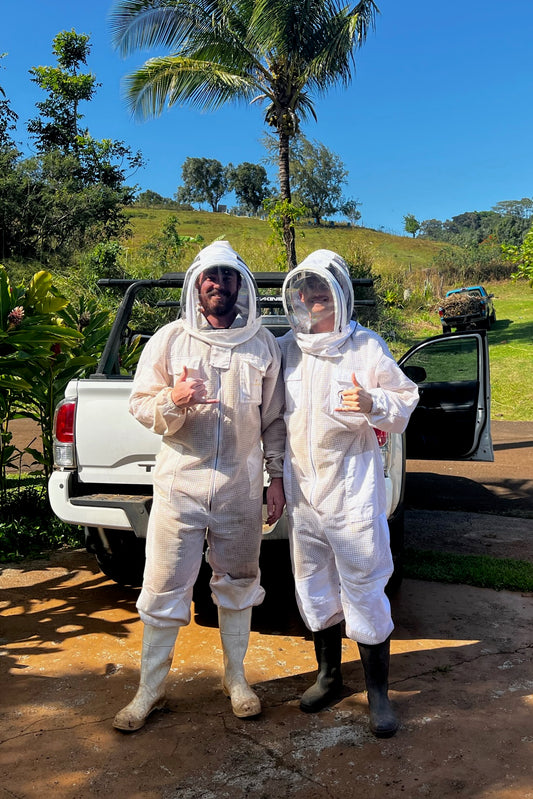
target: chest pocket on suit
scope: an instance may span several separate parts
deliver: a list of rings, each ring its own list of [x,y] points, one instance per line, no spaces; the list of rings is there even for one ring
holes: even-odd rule
[[[342,396],[343,392],[354,387],[351,378],[352,377],[337,377],[332,381],[330,395],[330,412],[334,412],[336,408],[342,407]]]
[[[296,366],[287,365],[284,373],[286,406],[286,411],[290,413],[300,406],[302,397],[302,373],[301,364],[297,364]]]
[[[240,357],[240,399],[242,403],[260,405],[262,401],[262,389],[264,376],[266,369],[266,365],[258,358],[250,355]]]
[[[194,379],[199,378],[205,380],[207,379],[207,375],[204,368],[203,368],[201,356],[197,355],[173,356],[171,358],[171,368],[175,379],[182,373],[183,367],[186,367],[188,372],[187,379]]]

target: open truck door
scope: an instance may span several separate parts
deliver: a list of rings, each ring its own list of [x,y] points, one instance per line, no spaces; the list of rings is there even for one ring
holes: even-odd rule
[[[490,424],[490,377],[487,333],[481,330],[449,334],[428,339],[412,347],[398,362],[403,371],[419,386],[420,401],[410,419],[406,434],[406,458],[434,460],[463,460],[494,461]]]

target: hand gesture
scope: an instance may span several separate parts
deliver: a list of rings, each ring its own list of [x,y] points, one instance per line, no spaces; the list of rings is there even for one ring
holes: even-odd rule
[[[171,398],[175,405],[180,408],[190,408],[197,404],[210,404],[217,403],[218,399],[207,399],[207,391],[204,380],[198,378],[188,379],[188,369],[184,365],[182,371],[177,379],[171,393]]]
[[[342,392],[342,407],[337,407],[334,411],[345,412],[354,412],[369,413],[372,409],[372,397],[358,382],[354,372],[351,377],[354,388],[348,389]]]
[[[284,494],[282,478],[272,478],[270,485],[267,488],[266,494],[267,504],[267,523],[271,525],[281,517],[285,503],[285,496]]]

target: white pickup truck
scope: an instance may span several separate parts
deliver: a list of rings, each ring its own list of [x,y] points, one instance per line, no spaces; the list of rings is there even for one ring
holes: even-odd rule
[[[134,374],[121,364],[120,347],[135,336],[129,325],[132,309],[138,294],[156,289],[177,293],[183,284],[184,273],[170,273],[159,279],[131,281],[100,281],[105,285],[123,285],[126,290],[97,369],[89,378],[70,381],[55,414],[54,435],[55,469],[49,481],[49,495],[52,509],[61,520],[84,527],[88,552],[94,553],[103,572],[122,586],[139,586],[144,564],[144,546],[152,496],[152,471],[160,443],[159,437],[139,424],[128,412],[128,399]],[[488,345],[485,331],[467,331],[428,339],[411,348],[399,361],[399,365],[419,386],[420,400],[404,436],[376,431],[382,454],[387,491],[391,546],[395,560],[395,573],[391,581],[391,592],[400,583],[404,530],[403,500],[406,458],[446,460],[494,460],[490,428],[490,387]],[[284,273],[255,273],[258,287],[266,292],[262,302],[262,321],[277,337],[288,330],[285,317],[280,315],[281,303],[279,293],[284,277]],[[286,520],[283,516],[275,526],[264,528],[264,541],[286,537]],[[355,279],[354,290],[370,285],[372,280]],[[179,297],[159,304],[179,308]],[[356,307],[372,301],[356,300]],[[150,333],[143,332],[144,341]]]

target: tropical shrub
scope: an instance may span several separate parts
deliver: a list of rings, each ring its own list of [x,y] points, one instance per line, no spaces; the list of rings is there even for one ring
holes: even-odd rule
[[[511,276],[514,280],[523,279],[527,280],[533,289],[533,226],[525,237],[523,243],[519,246],[502,245],[502,250],[505,260],[515,267],[515,271]]]
[[[4,266],[0,266],[0,497],[6,501],[6,471],[17,467],[21,453],[13,443],[9,425],[11,419],[23,417],[34,419],[40,425],[42,438],[42,451],[31,448],[27,450],[42,468],[46,478],[53,468],[52,431],[54,409],[69,380],[83,373],[95,364],[98,351],[103,346],[107,333],[108,313],[97,311],[94,301],[88,303],[80,298],[76,307],[57,292],[52,283],[52,275],[44,270],[36,273],[27,285],[12,286]]]

